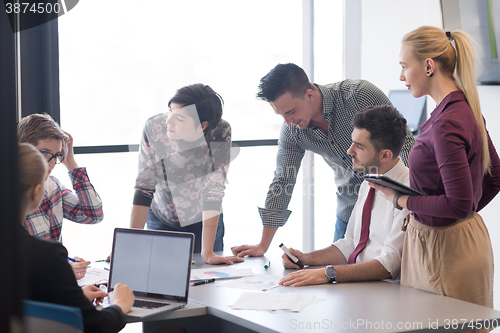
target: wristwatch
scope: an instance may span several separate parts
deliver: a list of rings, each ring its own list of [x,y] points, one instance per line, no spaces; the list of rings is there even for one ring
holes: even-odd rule
[[[333,266],[331,265],[329,265],[325,267],[326,269],[325,274],[329,279],[329,283],[333,283],[334,282],[336,278],[337,272]]]
[[[401,210],[404,208],[400,206],[397,201],[398,201],[399,197],[403,196],[402,195],[402,193],[398,192],[397,191],[393,198],[393,205],[395,209]]]

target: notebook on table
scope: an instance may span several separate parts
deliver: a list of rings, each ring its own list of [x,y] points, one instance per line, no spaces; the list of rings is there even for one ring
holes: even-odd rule
[[[127,315],[134,317],[144,317],[179,308],[187,305],[194,238],[192,233],[135,229],[115,228],[114,233],[108,287],[108,292],[113,291],[113,287],[118,283],[126,284],[133,290],[135,297],[135,304]]]

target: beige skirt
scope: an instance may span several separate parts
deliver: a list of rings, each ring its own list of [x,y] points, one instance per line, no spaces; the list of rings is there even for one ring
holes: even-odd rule
[[[402,256],[401,279],[401,284],[430,292],[455,298],[491,308],[493,307],[493,278],[494,270],[493,253],[489,233],[480,214],[474,213],[468,217],[451,225],[442,227],[431,227],[416,221],[412,214],[407,227]]]

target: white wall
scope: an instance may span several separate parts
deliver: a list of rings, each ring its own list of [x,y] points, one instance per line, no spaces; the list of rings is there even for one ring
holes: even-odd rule
[[[404,34],[421,25],[431,25],[441,27],[441,16],[439,0],[362,0],[361,15],[362,19],[361,54],[361,78],[369,80],[380,88],[386,93],[394,89],[405,89],[404,84],[399,81],[400,67],[398,57],[400,42]],[[489,230],[495,255],[495,308],[500,310],[500,244],[497,240],[500,230],[500,226],[497,209],[500,205],[500,196],[497,196],[481,213]],[[500,127],[500,114],[498,110],[500,91],[500,86],[479,86],[479,92],[482,108],[492,140],[500,148],[500,131],[496,130]],[[428,106],[431,111],[435,106],[432,99],[428,98]]]
[[[386,93],[395,89],[406,89],[403,82],[399,81],[400,68],[398,54],[402,37],[408,32],[422,25],[441,26],[441,16],[439,0],[363,0],[361,12],[362,17],[361,56],[361,78],[371,81]]]
[[[496,195],[498,196],[486,207],[480,212],[489,231],[492,242],[495,259],[494,261],[495,265],[494,306],[496,309],[500,309],[500,242],[498,242],[498,237],[500,234],[500,222],[498,209],[500,206],[500,195]],[[500,131],[497,130],[500,126],[500,114],[498,110],[500,91],[500,86],[480,86],[478,87],[481,105],[483,114],[486,120],[486,124],[492,140],[496,147],[498,153],[500,150]],[[499,327],[494,331],[500,331]]]

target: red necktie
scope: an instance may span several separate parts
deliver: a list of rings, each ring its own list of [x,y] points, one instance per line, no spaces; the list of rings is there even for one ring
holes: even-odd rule
[[[364,248],[368,240],[371,214],[371,211],[375,192],[375,188],[370,188],[369,192],[364,204],[362,215],[362,225],[359,243],[355,249],[350,255],[348,260],[348,264],[352,264],[356,262],[356,259],[359,254]]]

